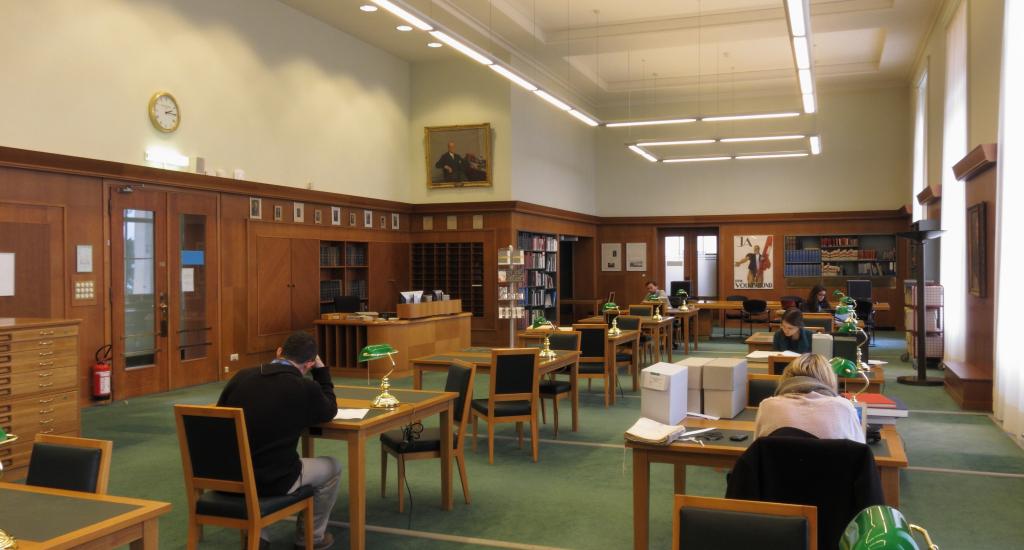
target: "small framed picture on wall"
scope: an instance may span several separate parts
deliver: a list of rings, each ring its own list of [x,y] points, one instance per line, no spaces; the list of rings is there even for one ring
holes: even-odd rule
[[[283,221],[283,205],[274,205],[274,221]]]
[[[250,219],[262,219],[262,199],[253,197],[249,199],[250,201]]]
[[[304,222],[304,203],[293,203],[293,222],[300,223]]]
[[[337,226],[341,225],[341,207],[331,207],[331,225]]]
[[[379,228],[383,230],[387,228],[386,217],[386,216],[382,214],[379,218]]]
[[[317,224],[322,224],[322,210],[320,209],[315,209],[314,212],[314,223]]]
[[[354,228],[357,224],[357,216],[356,212],[352,211],[350,212],[349,213],[349,226]]]
[[[396,213],[391,213],[391,230],[399,230],[400,226],[400,214]]]
[[[364,228],[373,228],[372,214],[372,210],[364,210]]]

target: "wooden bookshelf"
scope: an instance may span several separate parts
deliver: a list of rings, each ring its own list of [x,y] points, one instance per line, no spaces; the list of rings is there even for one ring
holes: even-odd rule
[[[368,242],[336,241],[320,241],[320,313],[334,313],[334,296],[353,295],[361,297],[362,309],[368,309],[368,289],[369,281]]]
[[[558,303],[558,235],[527,232],[519,231],[518,236],[518,248],[522,250],[524,259],[525,280],[523,284],[528,322],[541,315],[551,322],[557,321]]]
[[[897,275],[897,247],[896,236],[892,234],[839,234],[833,235],[802,235],[785,237],[783,273],[789,286],[810,286],[826,280],[826,284],[843,285],[847,279],[870,279],[875,287],[894,288]]]
[[[462,242],[460,243],[413,243],[411,247],[411,281],[413,289],[429,292],[435,290],[442,290],[454,299],[461,300],[462,311],[471,313],[475,317],[484,317],[484,251],[482,242]]]

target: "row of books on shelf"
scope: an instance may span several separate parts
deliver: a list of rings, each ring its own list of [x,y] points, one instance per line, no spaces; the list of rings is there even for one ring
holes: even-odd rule
[[[821,247],[855,247],[859,246],[859,238],[853,237],[821,237]]]
[[[820,276],[822,273],[822,266],[819,264],[786,264],[784,267],[784,277],[809,277]]]
[[[558,241],[556,237],[534,236],[526,234],[520,234],[518,241],[519,248],[529,251],[538,251],[557,252],[558,248]]]
[[[547,272],[536,271],[532,271],[527,274],[527,284],[531,286],[540,286],[548,288],[555,288],[555,280],[553,276]]]
[[[557,262],[556,255],[552,253],[534,252],[524,252],[524,267],[528,269],[542,269],[553,272],[557,270]]]
[[[551,289],[532,289],[527,291],[526,295],[527,301],[526,306],[533,306],[554,307],[557,302],[556,297],[556,293]]]
[[[800,250],[785,250],[785,263],[798,262],[820,262],[822,258],[822,254],[820,249],[804,249]]]
[[[825,250],[821,251],[821,259],[824,261],[857,260],[870,260],[895,261],[896,251],[893,249],[883,250],[846,248],[842,249]]]

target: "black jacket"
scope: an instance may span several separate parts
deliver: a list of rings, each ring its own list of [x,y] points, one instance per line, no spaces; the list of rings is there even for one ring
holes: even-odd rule
[[[737,462],[728,476],[726,498],[812,505],[817,506],[819,550],[837,550],[840,536],[854,516],[868,506],[884,503],[880,479],[871,450],[867,445],[847,440],[821,440],[800,430],[785,429],[789,432],[803,433],[803,437],[773,435],[755,440]]]
[[[441,168],[444,181],[461,181],[465,180],[465,173],[466,163],[465,158],[457,154],[452,154],[445,152],[439,158],[435,165],[436,168]],[[444,170],[445,166],[451,168],[451,172]]]
[[[299,476],[302,468],[296,444],[305,428],[332,420],[338,410],[329,368],[311,369],[312,380],[302,376],[297,368],[289,364],[269,363],[240,371],[232,378],[221,393],[217,406],[243,408],[258,493],[262,496],[285,495]]]

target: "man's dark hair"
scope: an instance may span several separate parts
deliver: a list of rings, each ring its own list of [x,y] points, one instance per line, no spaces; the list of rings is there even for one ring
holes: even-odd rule
[[[314,360],[317,355],[317,344],[313,336],[306,332],[302,331],[297,331],[292,333],[287,337],[282,346],[282,355],[284,358],[299,364],[305,363]]]
[[[657,287],[658,285],[656,281],[652,280],[648,280],[645,284],[646,285],[653,285]]]

